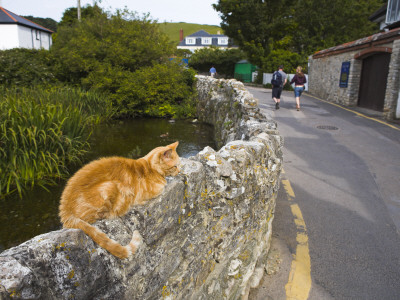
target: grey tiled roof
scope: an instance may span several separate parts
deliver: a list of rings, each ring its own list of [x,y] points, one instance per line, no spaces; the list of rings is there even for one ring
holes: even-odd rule
[[[32,28],[50,33],[53,33],[53,31],[24,18],[13,13],[2,7],[0,7],[0,24],[16,24]]]
[[[188,37],[227,37],[226,35],[216,34],[210,34],[207,32],[203,30],[199,30],[201,31],[198,31],[192,34],[187,36]]]

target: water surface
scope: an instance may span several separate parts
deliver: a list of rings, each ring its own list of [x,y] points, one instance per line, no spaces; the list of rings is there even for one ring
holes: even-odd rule
[[[86,162],[105,156],[121,156],[135,158],[141,157],[145,155],[157,146],[163,146],[179,140],[177,151],[181,157],[189,157],[196,154],[207,145],[215,149],[215,144],[213,138],[213,127],[205,124],[179,120],[174,122],[164,119],[135,119],[120,121],[110,124],[102,124],[95,128],[90,140],[91,148],[85,159]],[[49,187],[49,192],[41,188],[35,188],[27,193],[21,200],[16,194],[0,201],[0,252],[11,247],[19,244],[37,235],[62,228],[58,216],[58,208],[60,196],[65,185],[65,181],[60,181],[60,185]]]

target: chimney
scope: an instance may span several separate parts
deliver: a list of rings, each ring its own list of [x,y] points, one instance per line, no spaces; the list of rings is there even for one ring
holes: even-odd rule
[[[180,29],[180,37],[179,41],[181,42],[183,39],[183,29]],[[0,0],[0,1],[1,1],[2,0]]]

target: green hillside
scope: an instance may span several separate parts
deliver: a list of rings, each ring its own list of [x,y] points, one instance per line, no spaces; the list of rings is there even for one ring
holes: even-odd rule
[[[180,29],[183,29],[183,33],[184,37],[188,35],[192,34],[200,30],[204,30],[209,33],[212,34],[218,34],[218,30],[222,35],[224,33],[223,32],[221,28],[217,26],[211,25],[206,25],[187,23],[182,22],[178,23],[168,23],[164,22],[166,23],[160,23],[160,29],[164,31],[176,45],[179,43],[179,35]]]

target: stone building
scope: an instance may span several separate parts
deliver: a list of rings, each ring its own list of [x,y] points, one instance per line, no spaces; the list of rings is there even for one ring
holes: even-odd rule
[[[394,22],[384,27],[382,32],[354,41],[317,52],[309,58],[309,92],[328,101],[348,106],[357,106],[383,112],[383,117],[388,120],[399,119],[400,115],[400,26],[393,27]]]

